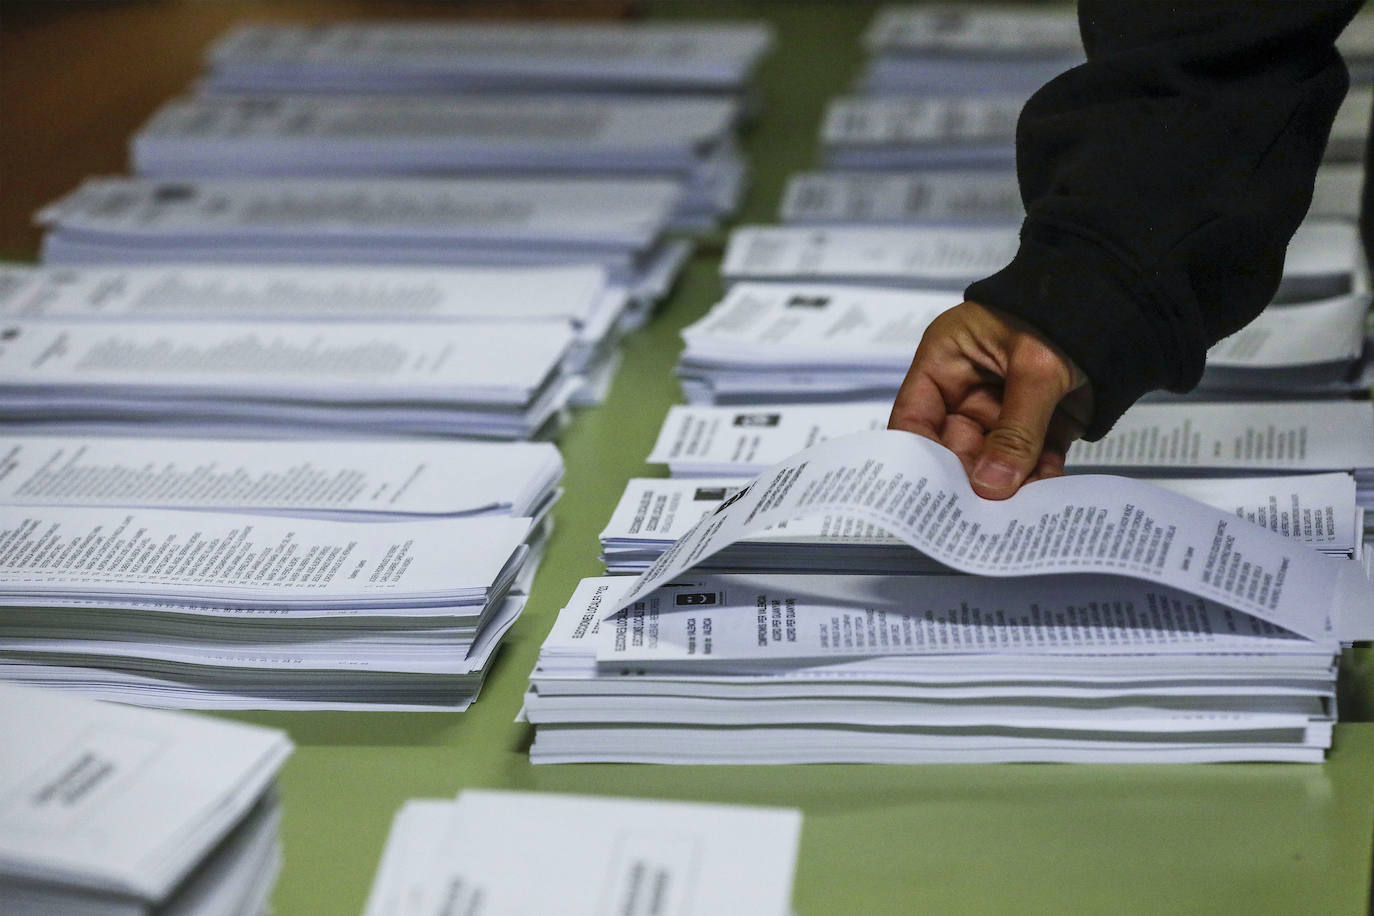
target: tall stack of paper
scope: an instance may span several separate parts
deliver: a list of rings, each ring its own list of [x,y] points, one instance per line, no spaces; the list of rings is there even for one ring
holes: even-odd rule
[[[816,402],[890,398],[896,394],[926,327],[936,316],[963,298],[958,292],[931,293],[863,287],[757,283],[738,283],[705,317],[681,331],[686,347],[676,368],[689,403],[747,404],[797,401]]]
[[[969,171],[923,170],[919,172],[803,172],[790,175],[779,211],[780,222],[807,225],[852,224],[894,224],[940,226],[947,227],[1019,225],[1025,214],[1015,173],[989,170]]]
[[[688,23],[412,22],[345,22],[316,25],[261,24],[238,27],[212,47],[208,61],[208,88],[213,91],[424,92],[708,92],[741,94],[748,90],[758,64],[774,40],[767,24],[746,22]]]
[[[820,130],[824,161],[832,169],[985,169],[1010,172],[1015,166],[1015,126],[1025,99],[1021,96],[975,96],[967,97],[922,95],[918,96],[842,97],[829,102]]]
[[[1015,254],[1018,246],[1017,226],[959,228],[839,226],[823,227],[791,226],[744,226],[732,231],[721,269],[727,284],[744,280],[843,283],[914,289],[957,290],[1006,266]]]
[[[752,477],[795,452],[834,437],[862,430],[879,430],[886,427],[892,406],[891,400],[824,404],[757,404],[745,406],[674,406],[669,409],[647,462],[668,465],[672,477]]]
[[[1356,483],[1348,472],[1248,478],[1156,478],[1148,482],[1187,496],[1306,543],[1331,556],[1359,559],[1363,553],[1363,510],[1356,505]],[[911,574],[949,571],[910,549],[906,543],[860,517],[835,515],[787,522],[760,533],[745,536],[697,565],[698,572],[869,574]],[[642,573],[698,522],[747,485],[747,477],[631,479],[601,537],[602,557],[608,573]]]
[[[682,194],[677,182],[652,178],[566,179],[529,177],[518,179],[323,179],[297,178],[161,180],[114,178],[90,179],[71,194],[44,209],[37,219],[47,227],[42,256],[47,264],[127,264],[157,262],[288,264],[292,263],[403,264],[420,266],[598,264],[606,268],[611,282],[628,287],[633,297],[652,301],[665,294],[687,254],[687,242],[665,240],[664,233]]]
[[[191,916],[230,916],[264,912],[282,860],[277,828],[281,815],[274,786],[277,771],[292,749],[287,737],[276,730],[182,714],[135,709],[0,684],[0,869],[0,894],[6,913],[23,914],[187,914]]]
[[[537,731],[531,759],[725,763],[808,762],[1321,760],[1330,742],[1339,643],[1374,633],[1374,591],[1358,563],[1324,556],[1291,538],[1143,482],[1106,477],[1049,480],[1000,502],[977,500],[957,459],[938,445],[911,434],[880,431],[831,440],[777,464],[692,528],[638,580],[585,581],[543,648],[525,708]],[[852,515],[890,533],[932,560],[971,576],[704,576],[699,565],[741,539],[786,522]]]
[[[524,598],[508,593],[529,552],[530,519],[494,515],[397,522],[335,520],[181,510],[36,506],[0,506],[0,679],[62,688],[143,705],[200,708],[463,709],[474,700],[501,638],[520,613]]]
[[[446,517],[513,516],[542,520],[557,498],[564,465],[556,446],[542,443],[497,443],[424,440],[386,441],[254,441],[250,440],[29,436],[0,433],[0,506],[113,506],[227,511],[354,520],[396,521]]]
[[[467,789],[453,801],[438,799],[408,801],[395,816],[364,916],[488,912],[579,916],[662,913],[677,916],[716,916],[723,913],[786,916],[791,912],[791,894],[802,816],[796,810]]]
[[[858,85],[871,93],[1003,93],[1014,89],[1028,95],[1049,80],[1085,59],[1073,7],[1038,8],[952,4],[927,4],[919,6],[889,6],[880,10],[864,36],[864,46],[871,55]]]
[[[12,430],[207,435],[273,438],[295,436],[463,435],[496,438],[527,438],[556,422],[580,379],[564,367],[574,337],[567,326],[550,323],[474,325],[372,324],[341,322],[288,323],[208,322],[32,321],[6,325],[0,357],[0,417]]]
[[[483,325],[532,322],[563,324],[575,335],[564,364],[568,371],[588,377],[588,386],[579,390],[577,403],[594,402],[616,366],[623,331],[641,324],[650,313],[644,302],[631,307],[625,288],[607,284],[605,271],[598,266],[433,268],[326,266],[218,266],[164,264],[121,267],[47,268],[0,266],[0,316],[8,320],[117,320],[125,322],[179,319],[270,322],[376,322],[467,323],[469,333],[479,334]]]
[[[680,228],[709,228],[736,209],[744,187],[744,163],[734,147],[734,125],[739,121],[738,103],[726,98],[682,96],[663,99],[529,96],[491,97],[269,95],[183,98],[167,103],[131,140],[131,159],[137,173],[150,177],[309,176],[543,176],[650,175],[680,183],[684,194],[672,222]]]

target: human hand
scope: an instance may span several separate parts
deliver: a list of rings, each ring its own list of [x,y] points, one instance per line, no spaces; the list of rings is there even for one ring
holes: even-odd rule
[[[1064,353],[1023,321],[967,300],[941,314],[925,331],[893,406],[888,428],[916,433],[945,445],[961,459],[976,494],[987,499],[1004,499],[1013,495],[1023,483],[1063,475],[1066,450],[1085,430],[1092,411],[1091,387],[1083,373]]]

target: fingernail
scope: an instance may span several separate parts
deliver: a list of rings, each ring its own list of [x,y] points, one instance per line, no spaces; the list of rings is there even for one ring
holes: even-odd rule
[[[985,489],[996,490],[1004,490],[1015,486],[1019,481],[1020,476],[1015,467],[987,458],[982,458],[976,463],[973,477],[974,483]]]

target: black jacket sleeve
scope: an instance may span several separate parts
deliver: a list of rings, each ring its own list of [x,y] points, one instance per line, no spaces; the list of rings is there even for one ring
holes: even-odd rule
[[[1094,388],[1095,410],[1086,438],[1100,438],[1135,400],[1152,388],[1187,391],[1200,379],[1207,348],[1257,315],[1278,288],[1286,245],[1306,212],[1328,132],[1349,80],[1333,42],[1360,4],[1325,0],[1281,0],[1265,3],[1082,0],[1078,13],[1088,61],[1051,81],[1027,102],[1017,126],[1017,168],[1026,213],[1017,256],[1006,269],[967,288],[966,298],[1021,317],[1057,344],[1085,371]]]

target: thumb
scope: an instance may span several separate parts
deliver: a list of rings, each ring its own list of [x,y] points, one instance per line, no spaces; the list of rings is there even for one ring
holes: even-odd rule
[[[987,432],[980,452],[974,463],[971,482],[976,493],[983,498],[1004,499],[1012,496],[1037,466],[1043,451],[1046,433],[1057,406],[1072,385],[1072,371],[1048,348],[1036,347],[1034,353],[1017,352],[1013,354],[1004,382],[1001,408],[995,426]]]

